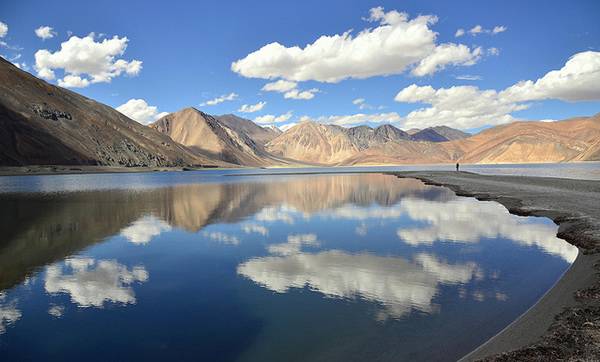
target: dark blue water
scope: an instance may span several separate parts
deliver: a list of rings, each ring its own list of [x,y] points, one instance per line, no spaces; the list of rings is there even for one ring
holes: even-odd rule
[[[515,217],[498,204],[457,197],[447,189],[425,185],[418,181],[373,174],[235,176],[236,171],[4,178],[0,204],[0,351],[3,360],[351,360],[456,360],[489,339],[533,305],[553,285],[575,259],[578,250],[555,237],[557,227],[547,219]]]

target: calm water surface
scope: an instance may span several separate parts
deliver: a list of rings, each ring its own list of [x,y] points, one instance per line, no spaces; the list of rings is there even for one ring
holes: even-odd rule
[[[447,189],[424,185],[419,181],[374,174],[232,176],[238,170],[178,173],[15,177],[0,179],[0,354],[3,360],[275,360],[456,360],[483,343],[531,307],[560,277],[577,256],[577,249],[554,237],[558,228],[547,219],[515,217],[498,204],[457,197]]]

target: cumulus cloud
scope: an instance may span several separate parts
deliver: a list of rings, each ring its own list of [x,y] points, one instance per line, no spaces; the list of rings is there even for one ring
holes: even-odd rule
[[[4,38],[7,35],[8,31],[8,26],[4,23],[0,21],[0,38]]]
[[[587,51],[573,55],[561,69],[548,72],[545,76],[535,81],[529,80],[520,82],[502,91],[490,90],[481,90],[474,86],[456,86],[448,89],[442,88],[436,90],[430,86],[419,86],[415,84],[409,86],[400,91],[395,97],[395,101],[410,103],[420,102],[431,106],[413,111],[402,119],[405,128],[421,128],[425,126],[438,126],[445,125],[462,129],[470,129],[488,125],[496,125],[508,123],[517,120],[510,113],[529,108],[536,101],[550,98],[569,102],[588,101],[600,101],[600,52]]]
[[[363,98],[357,98],[359,99],[355,99],[353,102],[353,104],[360,104],[364,102],[366,100]]]
[[[262,101],[264,102],[260,102],[257,104],[249,106],[246,104],[243,105],[237,112],[250,113],[262,110],[266,103],[266,102]]]
[[[311,99],[314,97],[314,93],[320,91],[316,88],[305,91],[300,91],[297,87],[298,84],[299,83],[285,80],[280,80],[276,82],[267,83],[261,90],[266,91],[275,91],[280,93],[284,93],[284,98],[289,99]]]
[[[127,61],[117,58],[123,55],[127,47],[128,38],[115,37],[96,42],[94,33],[90,33],[87,37],[81,38],[74,36],[61,44],[61,50],[54,52],[44,49],[38,50],[35,54],[35,67],[39,76],[48,80],[55,79],[54,69],[64,69],[65,78],[59,80],[59,85],[80,87],[99,82],[111,82],[112,78],[125,74],[131,76],[137,76],[142,68],[142,62],[137,60]]]
[[[150,106],[142,99],[130,99],[128,102],[116,108],[120,112],[132,119],[138,122],[143,124],[147,124],[151,122],[159,119],[168,114],[168,112],[163,112],[159,113],[156,106]]]
[[[295,99],[307,99],[305,100],[311,99],[314,97],[314,93],[318,91],[317,87],[309,90],[300,92],[298,89],[294,89],[285,93],[283,98],[290,99],[288,98]]]
[[[286,92],[296,88],[298,84],[297,82],[288,81],[283,79],[275,82],[267,83],[261,90],[265,91],[269,91]]]
[[[280,79],[297,82],[310,80],[335,83],[348,78],[357,78],[362,79],[380,75],[399,74],[414,66],[419,69],[410,75],[421,76],[438,71],[449,65],[471,65],[479,59],[482,51],[478,48],[472,51],[464,45],[442,44],[439,50],[436,41],[437,33],[429,28],[439,20],[436,16],[422,15],[410,20],[408,14],[395,11],[384,12],[382,7],[370,9],[370,17],[364,20],[380,23],[375,29],[365,29],[353,37],[350,30],[340,35],[322,36],[313,43],[302,49],[298,46],[286,47],[276,42],[267,45],[232,64],[231,69],[239,74],[249,78]]]
[[[8,33],[8,27],[6,23],[0,22],[0,39],[5,38]],[[2,40],[0,40],[0,46],[6,47],[7,48],[11,50],[22,50],[22,48],[18,46],[12,46]]]
[[[260,124],[267,124],[280,123],[288,121],[292,116],[292,115],[291,111],[283,115],[278,116],[272,115],[268,115],[257,117],[254,120],[255,123]]]
[[[43,26],[35,30],[35,34],[39,37],[44,40],[52,38],[57,35],[57,33],[53,31],[53,28],[48,26]]]
[[[229,101],[237,99],[238,95],[234,93],[230,93],[229,95],[224,95],[222,96],[206,102],[201,103],[200,106],[203,107],[207,105],[215,105],[221,103],[225,101]]]

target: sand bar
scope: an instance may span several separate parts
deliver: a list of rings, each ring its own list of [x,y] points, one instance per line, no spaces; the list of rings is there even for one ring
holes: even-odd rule
[[[443,171],[409,171],[390,173],[399,177],[419,179],[428,184],[448,187],[461,196],[470,196],[482,200],[496,201],[504,205],[513,214],[549,217],[559,226],[558,236],[579,248],[580,253],[576,261],[556,284],[535,306],[491,340],[467,356],[462,360],[469,361],[484,359],[490,361],[576,359],[581,360],[594,360],[600,356],[600,279],[599,275],[600,257],[600,181],[538,177],[480,175],[467,172]]]

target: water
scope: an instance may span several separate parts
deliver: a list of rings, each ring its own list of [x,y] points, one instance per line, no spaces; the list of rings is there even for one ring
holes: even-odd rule
[[[0,355],[6,360],[353,360],[455,360],[473,350],[525,312],[556,282],[577,256],[577,249],[554,237],[558,228],[547,219],[511,216],[500,204],[457,197],[447,189],[425,185],[418,181],[377,174],[286,175],[235,176],[238,171],[213,171],[205,172],[27,177],[3,179],[0,206]]]

